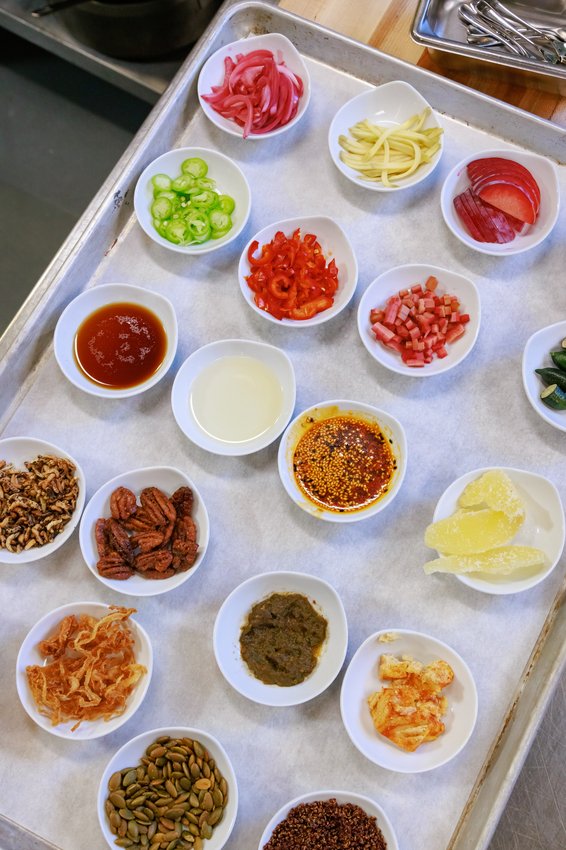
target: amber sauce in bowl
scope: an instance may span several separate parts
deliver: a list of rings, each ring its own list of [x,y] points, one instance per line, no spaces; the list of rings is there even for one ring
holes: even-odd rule
[[[91,382],[112,389],[128,389],[142,384],[154,375],[163,362],[167,349],[167,337],[162,323],[155,313],[140,304],[123,302],[104,305],[90,314],[81,324],[76,333],[74,343],[74,357],[80,369]]]

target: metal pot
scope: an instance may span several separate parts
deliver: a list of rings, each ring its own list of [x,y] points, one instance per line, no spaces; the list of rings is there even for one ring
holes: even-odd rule
[[[78,40],[102,53],[116,58],[138,60],[158,58],[194,42],[199,37],[220,4],[221,0],[90,0],[60,12],[62,19],[69,30]]]

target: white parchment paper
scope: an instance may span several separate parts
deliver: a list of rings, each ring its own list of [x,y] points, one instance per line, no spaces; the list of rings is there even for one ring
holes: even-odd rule
[[[339,174],[329,158],[326,136],[333,113],[364,84],[311,61],[313,95],[308,112],[296,128],[273,140],[245,143],[219,131],[198,111],[177,142],[219,149],[240,163],[252,186],[252,212],[247,228],[235,244],[201,257],[184,257],[151,243],[133,217],[93,280],[76,280],[76,293],[88,285],[112,282],[134,283],[164,293],[173,301],[179,321],[179,351],[170,373],[153,389],[132,399],[107,401],[85,395],[64,380],[50,350],[3,435],[35,435],[65,447],[85,468],[89,497],[104,481],[128,469],[158,464],[179,466],[197,483],[210,513],[211,539],[205,563],[195,577],[167,595],[133,600],[108,590],[91,575],[82,560],[77,533],[52,558],[16,568],[2,567],[1,668],[0,708],[3,728],[0,779],[2,812],[67,850],[102,850],[106,846],[97,823],[95,803],[100,774],[115,749],[142,731],[159,726],[185,724],[206,729],[221,740],[234,764],[240,788],[240,813],[226,850],[254,850],[267,820],[289,798],[320,788],[342,788],[370,795],[388,811],[403,850],[445,849],[563,575],[563,564],[540,586],[517,596],[492,597],[473,591],[448,576],[425,577],[423,533],[440,494],[456,478],[474,468],[499,465],[525,468],[549,477],[566,498],[564,435],[542,421],[528,403],[521,383],[521,355],[530,333],[565,316],[564,258],[565,215],[543,245],[515,258],[492,258],[467,249],[450,234],[441,217],[439,199],[442,180],[460,157],[505,143],[454,120],[445,119],[445,152],[436,173],[411,191],[382,195],[357,188]],[[237,584],[258,572],[281,569],[311,572],[331,582],[344,600],[350,631],[348,659],[369,634],[381,628],[408,628],[427,632],[451,644],[469,663],[479,690],[479,717],[473,737],[457,759],[430,773],[412,776],[392,773],[371,764],[352,746],[340,719],[339,694],[342,674],[322,696],[300,707],[279,710],[255,705],[231,689],[217,669],[212,650],[212,625],[222,601]],[[383,407],[405,425],[409,448],[408,469],[400,495],[386,511],[359,524],[335,525],[314,520],[295,506],[284,492],[277,473],[277,444],[249,458],[222,458],[197,449],[181,434],[171,414],[170,395],[174,375],[185,358],[205,342],[232,337],[264,340],[287,350],[297,376],[297,411],[328,398],[350,398]],[[52,608],[78,599],[137,605],[137,618],[152,637],[155,659],[153,679],[142,707],[121,729],[103,739],[81,743],[57,739],[38,728],[25,714],[16,695],[14,671],[18,648],[31,625]],[[473,353],[452,372],[427,380],[390,374],[369,357],[357,335],[356,310],[361,292],[384,270],[408,262],[430,262],[471,276],[481,292],[483,320]],[[246,306],[238,288],[237,261],[249,237],[269,222],[298,215],[323,213],[334,216],[350,236],[359,262],[358,291],[350,306],[332,321],[316,328],[288,329],[263,321]]]

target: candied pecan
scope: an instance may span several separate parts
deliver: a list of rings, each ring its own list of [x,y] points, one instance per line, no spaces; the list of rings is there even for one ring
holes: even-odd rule
[[[186,486],[182,486],[175,491],[171,497],[171,500],[175,507],[178,517],[189,516],[191,515],[193,506],[193,494],[192,489]]]
[[[158,570],[148,570],[144,572],[144,577],[150,579],[157,579],[155,580],[165,579],[169,578],[175,575],[175,570],[171,567],[160,573]]]
[[[164,543],[164,532],[150,530],[133,535],[130,539],[133,546],[139,549],[141,553],[147,553],[162,546]]]
[[[142,490],[140,497],[140,501],[143,508],[152,520],[158,525],[162,525],[176,518],[176,511],[170,499],[157,487],[149,487]]]
[[[106,530],[108,542],[111,548],[120,555],[127,564],[133,563],[133,549],[127,532],[117,520],[112,518],[107,520],[106,525]]]
[[[138,509],[135,515],[121,522],[122,526],[128,530],[136,532],[152,531],[158,529],[158,524],[152,521],[148,514],[142,509]]]
[[[198,551],[198,546],[194,543],[194,551],[185,555],[181,555],[177,554],[173,555],[172,567],[174,568],[176,572],[182,572],[187,571],[194,565]]]
[[[168,569],[172,561],[172,556],[171,552],[162,550],[137,555],[134,562],[135,567],[141,572],[145,572],[149,570],[155,570],[161,573]]]
[[[111,493],[110,502],[110,506],[112,517],[116,520],[124,520],[135,514],[137,507],[135,494],[127,488],[123,487],[119,487]]]
[[[112,552],[99,559],[97,564],[97,568],[100,574],[105,578],[122,580],[128,578],[135,573],[123,560],[118,553]]]
[[[171,538],[175,525],[175,520],[171,520],[163,530],[163,541],[162,545],[164,546],[168,544]]]
[[[197,533],[195,524],[190,516],[183,516],[176,521],[171,543],[171,549],[174,556],[176,555],[180,556],[182,561],[187,562],[187,566],[183,569],[188,569],[193,564],[196,559],[198,551],[198,545],[196,541],[196,537]]]
[[[110,551],[106,526],[106,521],[103,517],[96,521],[95,528],[95,537],[98,554],[101,558],[108,554]]]

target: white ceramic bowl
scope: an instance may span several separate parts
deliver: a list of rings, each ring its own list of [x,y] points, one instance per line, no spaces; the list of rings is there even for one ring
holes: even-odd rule
[[[532,472],[513,468],[498,467],[509,476],[516,488],[525,506],[525,522],[513,539],[512,544],[532,546],[545,552],[548,561],[543,568],[524,570],[510,576],[490,576],[486,574],[470,574],[454,575],[457,579],[467,586],[486,593],[501,595],[519,592],[535,586],[550,574],[560,559],[565,541],[565,525],[564,512],[559,493],[554,484],[544,477]],[[433,517],[434,522],[452,515],[457,509],[458,498],[468,484],[493,467],[474,470],[462,476],[452,483],[442,495],[436,506]]]
[[[445,222],[454,235],[465,245],[482,253],[497,256],[507,256],[517,254],[534,247],[542,242],[551,231],[557,221],[560,205],[560,192],[556,168],[549,159],[533,153],[511,149],[494,149],[475,152],[458,163],[447,176],[441,191],[441,209]],[[529,170],[539,185],[541,193],[541,202],[537,220],[524,231],[524,235],[516,235],[514,240],[503,244],[478,242],[468,233],[456,212],[453,203],[455,197],[470,187],[470,181],[467,175],[466,166],[472,161],[491,157],[501,157],[515,161]]]
[[[166,735],[173,738],[186,737],[200,742],[214,759],[228,786],[228,801],[221,821],[214,829],[212,837],[205,842],[206,850],[220,850],[226,844],[235,823],[238,806],[238,790],[236,776],[228,756],[219,741],[210,734],[202,730],[188,727],[176,726],[159,728],[147,731],[130,740],[116,752],[107,765],[102,775],[98,791],[97,808],[99,823],[105,839],[111,850],[115,850],[115,836],[111,831],[106,817],[104,804],[108,796],[108,782],[113,773],[126,768],[138,766],[148,746],[158,738]]]
[[[38,621],[29,632],[21,645],[16,664],[16,684],[19,698],[27,714],[43,729],[58,737],[76,741],[90,740],[104,736],[116,730],[129,720],[142,703],[151,679],[153,663],[153,652],[148,634],[131,616],[128,622],[135,639],[134,648],[136,662],[146,666],[147,673],[143,675],[128,698],[126,712],[107,721],[103,719],[82,722],[75,732],[71,731],[72,721],[53,726],[48,718],[40,713],[32,696],[27,682],[26,665],[44,665],[45,661],[37,648],[38,643],[52,635],[63,618],[70,615],[86,614],[100,619],[111,611],[109,606],[95,602],[74,602],[55,609]]]
[[[427,377],[445,372],[457,365],[469,354],[475,343],[479,331],[481,310],[478,290],[470,279],[449,270],[429,265],[419,264],[409,264],[388,270],[373,281],[364,292],[358,308],[358,329],[362,342],[372,357],[391,371],[413,377]],[[404,364],[400,354],[381,343],[371,331],[370,312],[373,308],[382,309],[389,297],[397,294],[400,289],[405,289],[417,284],[424,285],[427,278],[432,275],[438,277],[439,285],[435,294],[445,294],[456,295],[461,302],[461,313],[469,313],[470,321],[465,326],[465,334],[453,343],[446,346],[448,353],[446,357],[442,359],[435,357],[433,361],[421,368],[411,367]]]
[[[290,497],[297,505],[313,517],[331,522],[344,523],[359,521],[375,515],[389,505],[397,495],[404,479],[407,461],[407,444],[404,430],[400,422],[384,411],[361,402],[345,400],[329,400],[310,407],[297,416],[289,425],[282,438],[278,453],[278,469],[283,486]],[[390,441],[393,454],[397,462],[397,468],[392,479],[392,483],[387,493],[367,507],[353,512],[337,512],[323,509],[307,499],[296,482],[293,472],[293,457],[295,448],[310,420],[318,421],[340,415],[353,415],[377,424],[383,433]]]
[[[220,48],[206,61],[201,70],[198,81],[198,95],[201,107],[209,120],[222,130],[234,136],[243,138],[243,128],[233,121],[223,117],[217,112],[203,99],[203,95],[212,93],[212,87],[222,85],[224,78],[224,59],[229,57],[235,60],[236,55],[241,54],[246,55],[255,50],[270,50],[277,58],[280,53],[287,67],[296,75],[301,77],[304,88],[295,117],[285,125],[263,134],[250,133],[247,139],[267,139],[280,134],[294,127],[305,113],[310,99],[310,76],[305,64],[292,42],[280,33],[268,33],[236,41]]]
[[[249,241],[241,255],[238,272],[241,291],[248,305],[259,315],[275,324],[290,327],[310,327],[327,321],[342,311],[350,301],[355,291],[358,277],[358,267],[353,248],[346,234],[335,220],[326,216],[309,216],[278,221],[262,229]],[[338,268],[338,286],[332,306],[309,319],[302,320],[278,319],[256,305],[254,299],[254,294],[245,279],[251,272],[248,256],[248,249],[255,240],[259,243],[258,256],[263,245],[270,243],[277,231],[282,231],[289,238],[298,227],[302,237],[309,233],[315,234],[320,244],[327,263],[334,259]]]
[[[118,476],[105,483],[91,498],[84,512],[79,532],[80,545],[84,560],[92,574],[105,585],[115,591],[127,595],[139,597],[159,595],[180,586],[194,575],[204,560],[209,539],[209,521],[207,511],[199,491],[189,477],[180,470],[172,467],[149,467],[129,471]],[[142,489],[155,485],[169,496],[178,488],[185,485],[192,489],[194,498],[193,517],[197,530],[199,550],[195,564],[188,570],[177,574],[169,578],[156,580],[144,578],[141,574],[136,574],[125,580],[114,580],[103,577],[98,571],[96,566],[99,559],[95,536],[95,524],[98,519],[111,517],[110,498],[114,490],[121,486],[131,489],[138,499]]]
[[[390,821],[381,807],[373,800],[363,795],[347,791],[335,790],[321,790],[299,796],[287,803],[275,814],[268,824],[263,833],[258,846],[258,850],[264,850],[265,844],[269,841],[276,826],[287,817],[291,809],[301,804],[311,803],[317,801],[324,801],[335,799],[340,806],[348,803],[359,806],[368,816],[376,818],[377,825],[381,831],[386,842],[387,850],[398,850],[398,844],[396,836]]]
[[[196,147],[186,147],[168,151],[150,163],[144,170],[138,180],[134,194],[134,206],[137,218],[142,228],[151,239],[161,246],[183,254],[193,255],[211,252],[223,247],[237,238],[247,223],[251,208],[251,192],[249,184],[242,170],[233,160],[216,150]],[[215,190],[220,194],[226,194],[234,198],[235,208],[231,216],[233,225],[229,232],[217,239],[210,239],[200,244],[178,245],[162,237],[152,225],[151,206],[153,199],[153,187],[151,180],[157,174],[166,174],[173,179],[180,175],[182,161],[192,157],[202,158],[208,165],[207,178],[213,179],[216,184]]]
[[[409,630],[390,628],[374,633],[363,642],[351,660],[343,680],[341,692],[341,711],[343,723],[350,738],[359,751],[371,761],[389,770],[402,773],[419,773],[442,766],[456,756],[469,740],[476,722],[478,702],[476,686],[470,670],[459,654],[443,642],[425,634]],[[448,701],[448,711],[441,719],[447,728],[436,740],[422,744],[413,752],[406,752],[378,733],[374,726],[367,702],[370,695],[392,683],[380,679],[378,672],[379,659],[382,654],[409,655],[425,665],[440,659],[446,661],[454,670],[454,681],[441,691]],[[389,634],[397,636],[393,642],[379,642],[379,636]]]
[[[124,398],[136,395],[145,391],[159,382],[171,366],[177,349],[178,333],[176,314],[170,301],[160,294],[140,287],[124,284],[104,284],[87,289],[69,303],[61,315],[57,323],[54,336],[54,351],[56,359],[64,375],[72,384],[88,394],[103,398]],[[138,304],[150,310],[159,318],[166,334],[167,344],[165,355],[162,364],[151,377],[137,385],[126,389],[113,389],[90,381],[79,367],[74,354],[75,337],[80,326],[87,317],[102,307],[114,303],[123,303]]]
[[[333,682],[341,668],[347,651],[348,634],[346,616],[342,603],[337,593],[331,585],[319,578],[301,573],[289,572],[272,572],[255,576],[239,585],[227,598],[221,607],[216,618],[213,637],[214,650],[217,663],[226,680],[240,693],[257,703],[273,706],[288,706],[301,704],[319,695]],[[315,669],[301,684],[287,687],[265,684],[254,677],[241,656],[239,638],[252,606],[274,593],[298,593],[306,596],[320,614],[327,620],[328,626],[327,636]]]
[[[31,437],[12,437],[0,440],[0,459],[12,464],[19,470],[25,470],[24,462],[34,460],[40,455],[51,455],[67,459],[75,465],[75,476],[78,482],[79,490],[75,509],[71,518],[60,534],[56,536],[52,542],[17,553],[13,553],[4,548],[0,548],[0,563],[9,564],[19,564],[32,562],[48,556],[61,547],[72,534],[79,521],[84,506],[86,493],[86,483],[84,473],[77,461],[64,450],[48,442]]]
[[[186,436],[199,447],[216,454],[234,456],[247,455],[258,451],[269,445],[281,434],[292,415],[295,403],[295,377],[292,364],[287,355],[280,349],[270,345],[250,340],[221,340],[202,347],[189,356],[178,371],[172,390],[172,408],[177,423]],[[238,442],[228,442],[214,436],[203,429],[194,414],[191,402],[191,394],[194,382],[202,371],[221,358],[238,356],[252,358],[258,361],[274,374],[281,388],[282,398],[280,413],[272,426],[254,438]]]
[[[566,321],[561,321],[540,330],[533,334],[527,342],[523,353],[522,368],[523,385],[529,401],[536,412],[547,422],[561,431],[566,431],[566,411],[554,410],[541,401],[540,394],[546,385],[534,371],[538,368],[556,368],[550,356],[551,351],[561,350],[561,342],[566,336]]]
[[[396,186],[388,187],[379,182],[372,182],[362,179],[360,173],[346,165],[340,158],[341,148],[338,140],[340,135],[348,136],[351,128],[359,122],[367,119],[372,123],[388,128],[399,126],[412,117],[430,106],[423,96],[408,83],[401,81],[392,81],[366,91],[350,100],[341,107],[334,117],[329,128],[328,141],[331,156],[334,163],[341,173],[358,186],[374,191],[383,192],[394,192],[414,186],[429,176],[436,167],[441,157],[444,143],[443,134],[439,137],[440,148],[429,163],[421,166],[410,176],[400,180]],[[441,127],[435,112],[432,109],[424,124],[425,129]]]

